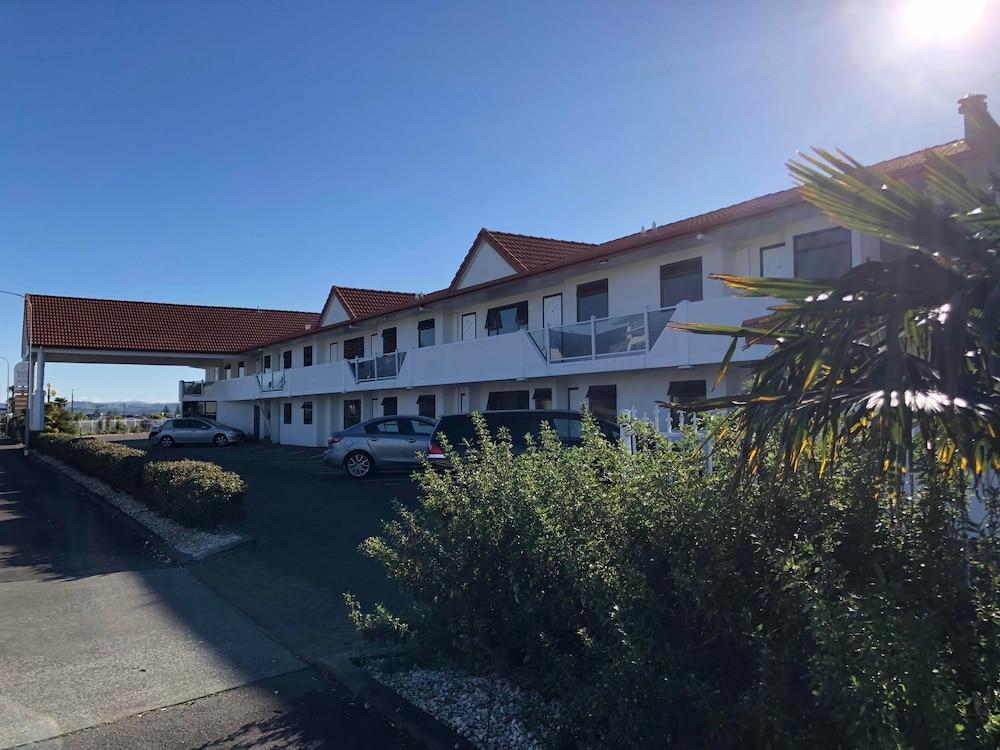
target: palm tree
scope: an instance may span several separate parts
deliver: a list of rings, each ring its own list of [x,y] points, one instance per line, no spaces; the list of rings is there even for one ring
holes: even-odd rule
[[[819,150],[788,165],[803,197],[840,225],[909,249],[892,262],[865,262],[838,279],[776,279],[715,275],[744,296],[782,298],[766,317],[734,327],[677,323],[677,330],[734,337],[719,374],[720,382],[741,337],[747,344],[774,343],[771,353],[753,366],[746,393],[684,405],[684,409],[706,410],[733,407],[722,427],[739,435],[747,468],[755,470],[769,435],[777,436],[785,466],[794,470],[802,457],[822,447],[821,460],[830,460],[853,437],[867,437],[882,450],[886,468],[903,466],[917,441],[925,442],[945,461],[955,454],[977,479],[989,467],[1000,471],[1000,209],[997,188],[986,190],[934,151],[926,151],[923,178],[919,185],[894,179],[866,167],[845,154]],[[984,110],[972,117],[983,164],[1000,164],[1000,127]],[[1000,186],[1000,177],[990,172],[990,185]]]

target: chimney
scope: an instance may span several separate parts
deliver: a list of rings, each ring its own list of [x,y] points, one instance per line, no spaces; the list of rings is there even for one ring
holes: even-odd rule
[[[980,94],[968,94],[958,101],[959,106],[958,111],[964,117],[964,139],[970,147],[982,144],[982,130],[989,118],[986,101],[986,95]]]

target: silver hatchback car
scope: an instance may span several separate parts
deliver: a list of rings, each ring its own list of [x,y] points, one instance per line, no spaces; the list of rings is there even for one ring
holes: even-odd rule
[[[434,419],[417,416],[388,416],[368,420],[343,431],[336,432],[328,439],[328,448],[323,457],[324,462],[332,468],[346,471],[349,477],[362,480],[376,470],[411,470],[419,466],[420,460],[419,455],[427,452],[429,439],[436,423]]]
[[[200,443],[213,444],[222,447],[230,444],[243,442],[246,438],[246,434],[242,431],[219,423],[211,419],[199,417],[177,418],[168,420],[150,432],[149,438],[152,443],[168,448],[178,444]]]

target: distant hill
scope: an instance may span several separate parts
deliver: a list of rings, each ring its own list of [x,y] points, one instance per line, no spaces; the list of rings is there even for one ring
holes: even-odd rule
[[[174,414],[179,406],[177,402],[147,402],[141,401],[93,402],[76,400],[73,405],[74,412],[87,414],[96,413],[123,415],[124,406],[124,415],[139,416],[151,413],[158,413],[167,410]]]

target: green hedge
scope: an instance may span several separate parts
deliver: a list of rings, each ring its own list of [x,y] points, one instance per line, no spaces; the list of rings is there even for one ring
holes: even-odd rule
[[[914,498],[899,498],[875,454],[856,449],[840,455],[834,467],[806,458],[793,477],[783,478],[772,450],[759,474],[734,485],[740,454],[731,440],[718,441],[710,473],[695,435],[673,445],[637,424],[642,450],[634,454],[607,444],[593,424],[587,424],[583,447],[565,450],[550,432],[539,447],[515,456],[509,442],[480,434],[480,448],[452,458],[451,472],[421,472],[422,498],[363,546],[409,597],[409,608],[364,610],[348,596],[349,614],[360,630],[374,637],[406,637],[415,648],[460,661],[475,671],[500,672],[559,701],[566,747],[621,748],[974,748],[1000,746],[1000,540],[991,534],[1000,520],[1000,504],[989,503],[988,522],[971,528],[963,476],[929,455],[913,462],[920,486]]]
[[[214,463],[188,460],[176,461],[149,461],[145,451],[92,438],[79,438],[54,434],[43,434],[33,438],[32,447],[61,460],[79,470],[131,495],[161,514],[186,526],[210,528],[222,521],[240,519],[244,514],[242,503],[247,484],[236,473],[225,471]]]

